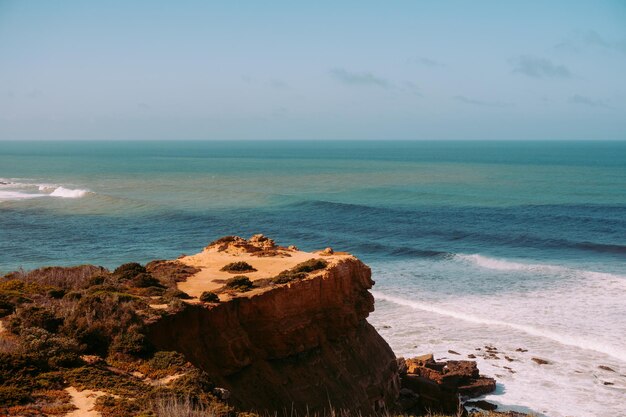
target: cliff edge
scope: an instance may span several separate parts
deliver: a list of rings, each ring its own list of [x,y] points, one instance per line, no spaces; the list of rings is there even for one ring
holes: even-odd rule
[[[293,410],[313,412],[327,410],[331,407],[369,414],[392,407],[398,397],[400,388],[398,367],[395,356],[389,346],[366,320],[369,313],[374,310],[374,300],[369,291],[373,284],[370,268],[350,254],[334,252],[330,249],[313,253],[277,246],[271,239],[258,235],[248,240],[237,237],[221,238],[197,255],[182,257],[177,260],[199,271],[177,284],[179,289],[190,295],[210,302],[191,300],[180,310],[166,315],[148,327],[147,338],[159,349],[181,352],[192,364],[208,373],[217,385],[230,391],[230,402],[239,409],[259,411]],[[204,298],[203,293],[214,294]]]

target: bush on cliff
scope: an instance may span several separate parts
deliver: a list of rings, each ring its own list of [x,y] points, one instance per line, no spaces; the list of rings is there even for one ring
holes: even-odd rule
[[[131,281],[132,286],[139,288],[158,287],[163,287],[161,283],[150,274],[148,273],[140,273],[134,277]]]
[[[43,329],[49,332],[57,332],[59,328],[63,323],[63,319],[56,316],[49,308],[37,306],[26,305],[15,312],[8,321],[8,329],[15,334],[19,334],[23,329],[32,328],[34,327]]]
[[[220,301],[218,295],[213,292],[208,291],[205,291],[200,295],[199,300],[203,302],[216,303]]]
[[[311,259],[296,265],[292,268],[288,270],[283,271],[269,281],[272,283],[277,284],[283,284],[297,279],[301,279],[306,277],[308,273],[326,268],[327,262],[321,259]]]
[[[246,291],[252,288],[253,284],[250,279],[246,276],[240,275],[241,276],[236,276],[227,280],[225,284],[225,288],[230,289],[241,291]]]
[[[146,268],[138,263],[128,263],[121,265],[114,270],[113,275],[118,279],[122,281],[128,281],[134,279],[138,275],[146,272]]]
[[[177,282],[185,281],[190,276],[195,274],[201,270],[195,267],[184,264],[180,261],[156,260],[149,262],[146,266],[146,271],[163,284],[171,288],[175,287]]]
[[[247,272],[253,272],[257,270],[245,261],[239,261],[237,262],[230,263],[221,268],[221,271],[230,272],[230,273]]]

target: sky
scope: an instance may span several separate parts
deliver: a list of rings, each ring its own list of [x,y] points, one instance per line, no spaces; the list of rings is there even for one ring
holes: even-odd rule
[[[0,0],[0,140],[165,140],[306,139],[310,140],[367,139],[436,140],[444,139],[533,140],[626,140],[626,0],[510,1],[277,1],[98,1]]]

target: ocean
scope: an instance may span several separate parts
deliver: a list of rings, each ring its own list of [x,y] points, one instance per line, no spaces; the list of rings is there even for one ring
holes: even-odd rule
[[[41,142],[0,142],[0,273],[49,265],[99,264],[110,268],[128,261],[143,262],[199,252],[208,242],[222,235],[263,233],[286,245],[293,244],[307,251],[329,247],[353,253],[373,268],[376,310],[369,318],[397,354],[404,357],[433,352],[437,358],[462,359],[473,353],[482,372],[498,379],[498,391],[486,398],[504,408],[530,411],[551,417],[624,415],[626,408],[626,142],[403,141],[93,142]],[[481,357],[486,345],[497,347],[499,360]],[[531,357],[546,359],[550,364],[538,365]]]

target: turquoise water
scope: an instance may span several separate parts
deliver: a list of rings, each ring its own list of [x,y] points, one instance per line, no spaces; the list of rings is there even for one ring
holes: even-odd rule
[[[623,410],[626,385],[626,185],[626,142],[180,142],[0,142],[0,271],[54,264],[94,263],[110,267],[131,260],[145,261],[198,252],[206,243],[221,235],[265,233],[281,242],[310,250],[330,246],[355,253],[371,266],[375,272],[377,308],[371,319],[398,353],[408,355],[431,351],[445,356],[450,348],[465,354],[488,342],[513,349],[521,344],[559,364],[545,370],[523,358],[511,363],[517,373],[502,372],[503,363],[481,362],[486,373],[502,374],[500,394],[492,398],[504,405],[524,405],[551,416],[570,415],[573,403],[582,415],[598,415],[600,401],[610,410]],[[527,382],[536,377],[552,395],[547,397]],[[619,370],[615,375],[603,374],[596,368],[600,362]],[[563,399],[563,404],[554,402],[554,391]]]

